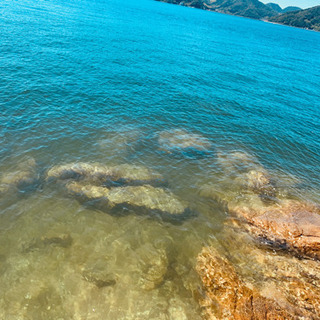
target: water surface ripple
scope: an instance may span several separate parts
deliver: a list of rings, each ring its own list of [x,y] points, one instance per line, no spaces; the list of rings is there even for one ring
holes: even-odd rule
[[[227,209],[217,198],[209,199],[201,196],[201,187],[209,184],[216,189],[229,190],[233,183],[221,163],[221,157],[237,151],[250,155],[283,185],[282,194],[319,203],[320,155],[320,71],[319,67],[320,33],[313,32],[147,0],[120,2],[116,0],[9,1],[1,0],[0,5],[0,174],[21,170],[22,163],[31,157],[37,161],[37,183],[31,188],[12,191],[0,197],[0,319],[157,319],[201,319],[197,302],[200,283],[194,269],[196,258],[203,245],[219,239]],[[147,167],[162,174],[167,182],[166,187],[190,207],[194,215],[179,224],[153,217],[132,213],[120,216],[109,214],[66,195],[64,189],[45,180],[46,171],[53,166],[73,162],[98,162],[106,165],[133,164]],[[164,149],[158,141],[162,133],[175,129],[201,136],[212,145],[204,152],[179,152]],[[150,272],[157,272],[158,279],[149,280]]]

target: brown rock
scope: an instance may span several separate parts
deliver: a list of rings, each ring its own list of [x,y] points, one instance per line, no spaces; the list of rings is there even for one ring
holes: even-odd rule
[[[228,258],[232,264],[237,266],[237,271],[241,276],[241,278],[251,282],[254,287],[258,289],[261,295],[268,298],[275,299],[281,307],[288,311],[300,319],[320,319],[320,265],[318,261],[307,259],[299,259],[298,257],[290,255],[283,251],[279,251],[275,252],[273,248],[254,239],[245,231],[239,221],[229,218],[226,222],[221,240],[222,252],[227,252]]]
[[[251,319],[260,320],[275,319],[279,320],[284,319],[298,319],[293,316],[285,309],[280,306],[276,301],[262,296],[255,288],[251,289],[240,279],[232,265],[212,247],[205,247],[198,257],[197,271],[202,280],[205,296],[200,302],[204,312],[205,319],[238,320],[246,320]]]
[[[320,259],[320,208],[312,204],[305,203],[294,200],[285,200],[271,206],[243,206],[229,207],[230,211],[234,213],[238,217],[246,222],[245,227],[253,235],[267,239],[273,243],[287,248],[290,250],[312,258]]]

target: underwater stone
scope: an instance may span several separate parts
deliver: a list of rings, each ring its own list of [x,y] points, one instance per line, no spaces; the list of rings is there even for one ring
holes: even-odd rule
[[[271,182],[270,176],[263,170],[250,170],[246,175],[248,188],[255,191],[256,189],[258,192],[266,186],[268,186]]]
[[[188,320],[189,318],[186,312],[185,307],[186,307],[184,303],[183,303],[179,300],[175,298],[171,298],[169,304],[168,312],[170,319],[183,320]]]
[[[156,188],[150,185],[138,186],[132,186],[120,187],[108,189],[108,188],[91,185],[86,185],[76,182],[71,182],[66,185],[69,192],[85,199],[86,200],[96,200],[95,202],[102,206],[110,209],[116,206],[132,207],[136,209],[159,212],[164,214],[175,215],[181,215],[186,211],[187,207],[180,202],[174,194],[161,188]]]
[[[162,283],[167,272],[168,264],[167,252],[163,249],[157,249],[150,244],[146,244],[137,250],[137,254],[139,257],[140,262],[142,271],[142,276],[140,280],[141,287],[146,290],[152,290],[158,285]]]
[[[47,179],[63,180],[72,179],[78,180],[79,179],[86,180],[91,183],[107,184],[108,182],[112,185],[114,183],[120,184],[137,185],[148,184],[157,186],[158,185],[165,185],[165,180],[161,174],[145,167],[127,164],[124,164],[116,166],[108,166],[98,163],[86,163],[80,162],[78,163],[74,163],[56,166],[50,169],[47,174]]]
[[[110,150],[116,153],[123,152],[127,152],[132,150],[136,147],[143,137],[142,132],[137,129],[127,129],[129,130],[107,132],[104,138],[100,139],[98,142],[99,147],[109,152]],[[116,145],[116,150],[115,148]]]
[[[277,202],[277,198],[281,193],[275,181],[278,182],[278,179],[273,179],[267,170],[252,156],[246,153],[238,151],[228,153],[218,153],[217,158],[217,162],[222,168],[223,172],[223,176],[219,184],[216,178],[206,182],[208,183],[199,186],[199,195],[225,204],[230,202],[239,201],[245,202],[258,196],[262,202],[266,202],[273,203]]]
[[[101,164],[95,163],[89,163],[80,162],[76,163],[72,163],[63,165],[53,166],[47,173],[47,179],[53,179],[60,180],[73,179],[86,178],[90,177],[92,179],[101,180],[112,179],[114,173],[110,167]]]
[[[97,261],[94,265],[86,267],[83,271],[82,273],[83,279],[84,279],[89,282],[92,283],[99,288],[107,287],[109,286],[113,286],[116,284],[116,280],[114,275],[113,275],[108,271],[108,267],[105,262]]]
[[[246,188],[254,193],[259,195],[263,198],[266,199],[270,198],[271,199],[276,197],[276,188],[272,181],[271,177],[270,176],[267,171],[262,168],[259,168],[251,170],[238,178],[235,180],[239,182]]]
[[[212,247],[205,247],[199,255],[197,261],[197,265],[196,269],[201,278],[205,295],[205,297],[200,300],[200,304],[203,308],[204,318],[212,320],[217,319],[227,320],[231,319],[242,320],[252,319],[261,320],[273,319],[282,320],[297,319],[293,316],[285,309],[281,307],[275,300],[262,296],[256,288],[250,288],[241,280],[233,267],[226,258],[220,255],[216,249]]]
[[[174,129],[172,130],[164,131],[159,134],[158,141],[161,150],[163,150],[169,153],[184,152],[188,153],[197,152],[209,152],[212,146],[211,142],[206,138],[198,134],[188,133],[187,131],[180,129]]]
[[[230,152],[218,152],[217,155],[217,162],[227,174],[238,174],[242,172],[246,172],[249,170],[254,169],[260,166],[259,162],[258,161],[254,156],[247,153],[243,151],[234,151]]]
[[[71,246],[73,241],[72,237],[68,234],[61,234],[63,235],[59,235],[48,237],[42,237],[33,241],[29,245],[25,247],[23,251],[26,252],[32,252],[32,251],[44,249],[50,246],[56,247],[67,248]]]
[[[124,164],[112,167],[112,169],[116,178],[116,182],[120,184],[122,183],[126,185],[141,185],[148,184],[154,186],[162,186],[166,184],[166,182],[164,178],[161,174],[146,167],[128,164]]]
[[[16,170],[11,172],[3,173],[0,179],[0,194],[8,192],[14,189],[23,189],[28,187],[34,184],[38,181],[38,176],[36,170],[36,164],[35,159],[30,157],[26,160],[18,164]]]

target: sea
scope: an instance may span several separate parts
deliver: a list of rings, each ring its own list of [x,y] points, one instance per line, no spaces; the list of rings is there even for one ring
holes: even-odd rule
[[[0,259],[0,320],[39,319],[53,320],[130,319],[196,320],[202,318],[198,301],[202,294],[200,278],[195,270],[198,255],[205,245],[223,246],[224,226],[230,215],[226,201],[242,197],[245,183],[238,183],[243,162],[251,159],[256,169],[268,172],[279,191],[279,196],[320,203],[320,33],[233,16],[149,0],[39,0],[0,0],[0,177]],[[55,166],[78,163],[141,167],[160,173],[166,181],[164,189],[185,204],[192,214],[182,219],[171,221],[140,207],[126,209],[126,204],[112,212],[82,201],[66,191],[64,182],[47,180],[48,170]],[[27,172],[31,162],[34,166],[35,180],[26,187],[19,184],[19,177]],[[234,244],[227,248],[230,256],[239,249]],[[202,190],[210,187],[209,195]]]

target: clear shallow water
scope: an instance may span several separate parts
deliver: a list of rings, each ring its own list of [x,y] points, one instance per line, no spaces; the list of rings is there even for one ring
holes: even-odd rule
[[[7,194],[1,198],[0,233],[1,282],[0,319],[34,319],[35,315],[42,319],[173,319],[198,319],[200,314],[196,302],[200,284],[193,269],[196,257],[203,245],[214,239],[218,242],[225,216],[225,208],[217,202],[201,197],[198,190],[208,182],[218,188],[232,188],[232,182],[219,164],[218,154],[241,150],[255,156],[261,164],[285,185],[283,193],[320,203],[318,184],[320,176],[319,67],[320,37],[318,33],[145,0],[123,3],[112,1],[44,1],[0,2],[0,153],[2,173],[13,171],[26,156],[33,156],[37,162],[40,175],[54,165],[76,161],[97,162],[115,165],[123,163],[142,165],[158,171],[169,181],[169,189],[190,205],[196,216],[177,225],[140,215],[112,216],[82,205],[59,189],[42,181],[36,190]],[[177,128],[201,135],[213,142],[210,153],[203,156],[173,155],[160,150],[157,137],[162,131]],[[166,271],[161,282],[153,288],[146,288],[143,280],[150,266],[165,266]],[[86,273],[93,269],[100,276],[106,272],[117,284],[99,288]],[[68,238],[64,245],[45,242],[53,237]]]

